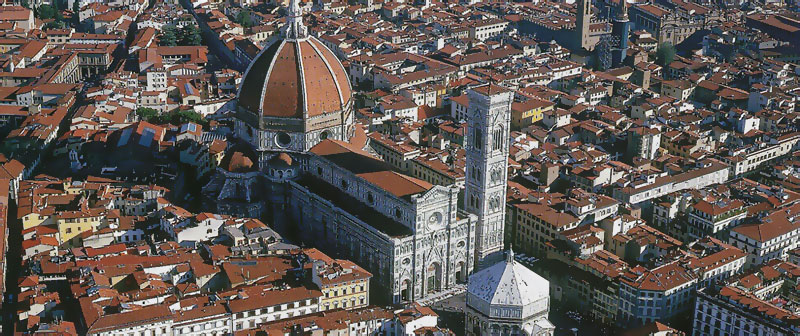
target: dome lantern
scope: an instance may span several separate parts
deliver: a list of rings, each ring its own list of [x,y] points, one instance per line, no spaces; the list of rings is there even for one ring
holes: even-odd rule
[[[288,15],[286,28],[284,31],[284,35],[287,40],[299,40],[308,38],[308,33],[307,28],[303,23],[302,15],[302,11],[299,5],[299,0],[291,0],[288,10]]]

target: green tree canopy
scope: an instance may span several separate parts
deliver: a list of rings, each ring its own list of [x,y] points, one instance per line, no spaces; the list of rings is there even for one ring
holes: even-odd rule
[[[178,110],[172,117],[172,121],[175,123],[180,124],[188,122],[192,122],[200,124],[205,124],[205,120],[202,115],[197,112],[193,110]]]
[[[39,18],[45,20],[54,18],[56,15],[57,11],[53,6],[47,5],[43,5],[38,7],[37,11],[36,11]]]
[[[140,107],[141,108],[137,108],[136,113],[139,117],[140,119],[145,120],[149,120],[159,115],[158,111],[152,108]]]
[[[185,25],[180,31],[180,44],[182,45],[197,46],[202,45],[202,37],[200,31],[197,26],[193,25]]]
[[[170,25],[166,25],[162,27],[159,37],[158,35],[159,41],[159,45],[164,46],[176,46],[178,43],[178,36],[177,27]]]
[[[56,20],[49,22],[44,26],[46,30],[47,29],[61,29],[66,28],[67,25],[66,24],[63,20],[60,20],[56,19]]]
[[[174,110],[163,114],[151,108],[138,108],[136,112],[142,120],[156,124],[172,124],[177,125],[189,122],[193,122],[205,126],[207,125],[207,120],[199,113],[193,110]]]
[[[249,10],[242,10],[237,14],[235,22],[239,23],[241,25],[246,28],[252,27],[254,24],[251,17],[251,11]]]
[[[676,51],[675,47],[669,42],[664,42],[657,47],[656,54],[656,63],[662,66],[666,66],[672,62],[675,59]]]

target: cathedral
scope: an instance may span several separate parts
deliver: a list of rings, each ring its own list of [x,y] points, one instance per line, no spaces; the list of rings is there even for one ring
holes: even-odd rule
[[[468,177],[463,207],[458,206],[461,190],[458,186],[434,185],[393,170],[390,165],[369,152],[366,134],[354,121],[352,88],[345,69],[333,53],[304,27],[298,1],[291,1],[286,25],[280,36],[264,48],[248,67],[239,90],[234,133],[239,143],[230,147],[216,172],[203,188],[205,207],[223,214],[261,218],[299,244],[316,247],[334,257],[350,259],[370,271],[378,293],[385,293],[385,300],[393,303],[408,302],[426,298],[465,282],[474,270],[502,260],[503,237],[510,112],[513,92],[492,84],[469,89],[467,164]]]

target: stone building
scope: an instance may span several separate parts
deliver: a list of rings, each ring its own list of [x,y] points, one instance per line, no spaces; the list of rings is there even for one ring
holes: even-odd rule
[[[326,140],[311,149],[302,176],[288,182],[286,207],[292,223],[296,223],[300,241],[311,243],[335,256],[352,260],[372,273],[375,284],[390,295],[393,303],[417,300],[453,287],[456,283],[465,281],[468,274],[472,272],[475,240],[475,216],[467,214],[457,208],[459,187],[455,186],[439,186],[393,171],[388,164],[351,144],[333,140]]]
[[[473,274],[469,280],[467,296],[466,323],[466,335],[470,336],[487,335],[515,335],[548,336],[554,334],[555,327],[548,319],[550,303],[549,290],[549,282],[523,265],[514,260],[513,251],[510,249],[505,260]]]
[[[696,32],[709,29],[723,20],[722,14],[718,11],[688,2],[679,1],[671,8],[649,3],[636,5],[630,8],[629,13],[631,22],[633,23],[635,29],[645,30],[653,34],[659,43],[669,42],[673,45],[678,45]]]

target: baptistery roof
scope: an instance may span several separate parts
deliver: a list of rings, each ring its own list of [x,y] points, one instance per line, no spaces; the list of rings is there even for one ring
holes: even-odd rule
[[[526,306],[539,300],[549,296],[549,282],[545,279],[513,259],[513,252],[509,252],[510,257],[505,260],[478,272],[469,277],[468,293],[490,305],[515,306]]]
[[[292,1],[289,10],[289,15],[286,27],[282,35],[259,53],[248,68],[243,78],[238,99],[240,106],[261,117],[298,118],[311,117],[345,110],[351,99],[352,89],[345,69],[335,55],[315,37],[309,35],[306,28],[302,23],[302,19],[297,1]]]

